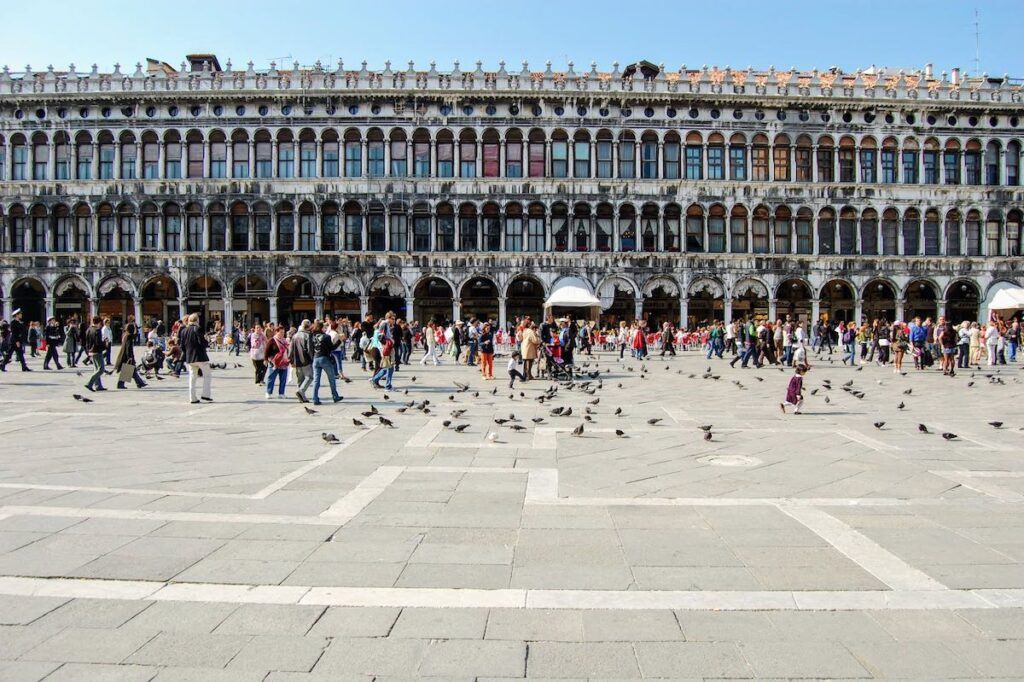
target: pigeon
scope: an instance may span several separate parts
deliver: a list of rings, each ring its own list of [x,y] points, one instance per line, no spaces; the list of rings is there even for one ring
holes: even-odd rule
[[[362,414],[361,415],[368,418],[373,416],[378,413],[371,411],[364,411],[360,413]]]
[[[863,366],[858,366],[855,371],[861,371],[863,370]]]
[[[353,425],[360,428],[364,427],[364,423],[361,421],[357,419],[353,418],[352,421]]]
[[[919,432],[924,433],[930,433],[926,425],[922,424],[918,424],[918,428]]]
[[[536,417],[531,419],[532,422],[536,424],[540,424],[544,422],[544,419],[541,417]]]
[[[599,404],[600,398],[595,398],[595,399],[591,401],[587,404],[595,406]]]
[[[79,371],[76,371],[75,375],[80,377],[83,376],[83,372]]]
[[[397,407],[396,412],[400,413],[404,413],[406,412],[408,408],[403,406],[403,407],[398,408]]]
[[[812,389],[810,392],[811,395],[816,395],[819,389],[815,388],[816,389]]]
[[[617,437],[623,437],[625,436],[625,432],[621,429],[617,429],[616,428],[615,433]]]
[[[906,407],[905,406],[904,402],[901,401],[897,406],[897,409],[902,410]]]
[[[706,441],[711,441],[713,437],[712,432],[708,431],[704,433],[703,439]]]
[[[710,432],[712,428],[712,425],[708,424],[709,425],[700,425],[698,428],[701,430],[706,432]]]
[[[621,416],[622,414],[622,409],[621,407],[617,407],[614,413],[616,417],[617,416]]]
[[[466,411],[465,409],[460,409],[456,410],[453,410],[450,415],[454,418],[458,418],[462,416]]]
[[[317,414],[317,411],[310,408],[304,406],[304,409],[307,415],[312,415]]]
[[[987,424],[997,429],[1000,428],[1003,424],[1003,422],[999,421],[991,421]]]
[[[825,396],[824,401],[827,405],[828,404],[831,402],[829,397],[827,396]]]
[[[73,394],[73,398],[77,401],[85,403],[89,403],[93,402],[93,400],[76,393],[77,394]]]
[[[509,420],[500,418],[496,418],[493,422],[499,425],[503,425],[509,421],[511,420]]]
[[[521,432],[527,430],[527,428],[521,425],[517,424],[513,424],[508,427],[517,432]]]
[[[909,395],[911,394],[913,389],[911,388],[909,388],[903,391],[904,396],[905,395]]]
[[[379,423],[390,428],[394,428],[394,426],[392,422],[386,418],[382,416],[378,416]]]
[[[573,436],[577,436],[577,437],[582,435],[584,431],[584,424],[581,423],[580,425],[573,429],[573,431],[571,432]]]
[[[341,442],[334,433],[327,433],[325,432],[320,435],[325,442],[333,444],[339,443]]]
[[[466,424],[461,424],[454,427],[454,431],[458,433],[461,433],[465,431],[470,425],[469,423],[464,423]]]
[[[584,418],[585,421],[590,423],[594,423],[594,421],[592,417],[588,414],[589,415],[585,415]]]
[[[385,401],[389,401],[390,399],[389,395],[385,393],[384,395],[383,393],[383,398]]]
[[[589,415],[594,414],[593,410],[589,407],[585,407],[585,414]]]
[[[572,407],[567,407],[564,412],[561,413],[561,416],[563,416],[567,417],[572,415]]]
[[[944,439],[948,441],[953,440],[958,438],[957,434],[956,434],[949,432],[945,432],[941,434]]]
[[[461,391],[467,391],[470,387],[466,384],[465,384],[455,381],[454,384]]]
[[[449,401],[453,401],[455,400],[455,396],[453,395],[449,395],[448,398]]]
[[[452,422],[451,420],[445,420],[442,422],[442,426],[445,428],[451,427],[450,426]]]
[[[564,407],[560,406],[560,407],[553,408],[549,413],[550,415],[555,416],[561,416],[564,411]]]
[[[849,387],[853,385],[853,380],[851,380],[843,384],[844,387]]]
[[[414,383],[417,379],[418,378],[414,375],[410,377],[410,381]]]
[[[966,385],[967,387],[971,387],[973,386],[975,382],[973,381],[969,381]]]
[[[660,418],[652,418],[647,420],[648,425],[655,425],[663,419]]]
[[[873,423],[874,427],[879,430],[883,428],[886,422],[882,421],[878,421]]]

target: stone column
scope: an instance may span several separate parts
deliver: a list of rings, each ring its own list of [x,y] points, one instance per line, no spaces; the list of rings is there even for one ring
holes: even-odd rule
[[[211,174],[210,172],[211,164],[211,144],[208,139],[203,141],[203,165],[202,178],[209,178]]]
[[[225,178],[234,178],[234,144],[230,138],[225,143],[225,162],[226,166],[225,171]]]
[[[278,141],[275,139],[271,141],[272,160],[271,161],[272,165],[270,177],[274,178],[278,177],[278,158],[279,152],[278,145]]]
[[[768,317],[769,321],[775,321],[777,318],[777,299],[773,297],[768,299]]]
[[[680,329],[688,329],[688,297],[684,295],[680,297],[679,301]]]
[[[415,309],[414,307],[415,303],[415,298],[412,296],[406,296],[406,307],[405,318],[409,323],[414,319]]]
[[[723,316],[724,320],[727,324],[732,321],[732,301],[731,296],[727,291],[723,297]]]
[[[895,300],[895,315],[896,321],[904,321],[905,309],[905,300],[899,298]]]
[[[45,318],[44,322],[55,316],[55,297],[49,296],[45,298]]]
[[[10,297],[3,297],[0,301],[0,317],[6,319],[10,317],[10,312],[13,311],[13,299]]]
[[[644,301],[642,294],[640,291],[634,293],[635,313],[635,317],[638,321],[644,319],[643,315]]]
[[[365,178],[368,174],[368,148],[366,140],[360,140],[360,149],[361,153],[360,158],[360,176]]]
[[[165,179],[166,177],[165,163],[166,153],[166,144],[162,139],[158,143],[157,172],[157,179]]]
[[[498,298],[498,320],[499,328],[503,330],[506,329],[506,305],[507,301],[506,297],[500,296]]]
[[[815,298],[811,300],[811,318],[809,321],[813,324],[817,322],[820,318],[820,299]]]
[[[315,315],[317,319],[322,319],[324,316],[324,306],[325,300],[323,296],[314,296],[315,306]]]
[[[226,330],[230,329],[231,325],[233,325],[233,319],[234,315],[233,310],[233,299],[230,293],[223,298],[223,304],[224,308],[223,313],[223,323]]]
[[[505,166],[506,162],[506,143],[504,139],[501,139],[499,143],[499,164],[498,177],[505,178],[506,174]]]
[[[936,318],[940,316],[945,316],[947,311],[948,300],[944,299],[936,300]],[[932,320],[937,322],[937,320]]]
[[[314,167],[316,177],[324,177],[323,168],[323,143],[322,139],[318,138],[315,143],[316,157]]]
[[[248,151],[248,178],[254,178],[256,174],[255,169],[256,160],[255,157],[255,141],[251,139],[247,141]]]
[[[98,316],[100,313],[100,298],[90,298],[89,301],[90,308],[89,312],[90,316]],[[7,302],[6,309],[10,310],[11,308],[9,303],[11,299],[5,299]]]
[[[133,299],[134,307],[134,313],[136,325],[139,333],[141,334],[141,330],[143,322],[142,311],[142,302],[141,297],[136,297]]]
[[[178,306],[178,319],[185,317],[187,313],[187,299],[183,298],[177,298]]]
[[[462,319],[461,312],[461,301],[457,298],[453,297],[452,304],[452,318],[453,322],[457,321]]]
[[[369,300],[368,296],[359,296],[360,314],[360,320],[365,319],[368,312],[369,306]],[[365,333],[368,330],[364,330]]]
[[[112,177],[116,179],[123,179],[121,172],[122,148],[121,142],[116,140],[113,144],[114,148],[114,166],[112,174]],[[32,173],[30,169],[28,173]]]

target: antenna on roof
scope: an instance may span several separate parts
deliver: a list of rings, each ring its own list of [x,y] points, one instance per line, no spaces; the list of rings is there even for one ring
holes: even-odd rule
[[[976,4],[974,11],[975,43],[975,50],[974,69],[976,77],[981,75],[980,62],[980,29],[979,12]]]

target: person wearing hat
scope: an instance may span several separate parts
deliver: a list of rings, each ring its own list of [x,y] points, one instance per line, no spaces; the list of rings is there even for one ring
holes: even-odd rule
[[[0,363],[0,371],[6,371],[6,366],[10,363],[12,355],[15,355],[21,364],[22,372],[31,371],[26,362],[24,351],[27,340],[27,329],[22,319],[23,316],[20,308],[13,311],[10,326],[10,345]]]

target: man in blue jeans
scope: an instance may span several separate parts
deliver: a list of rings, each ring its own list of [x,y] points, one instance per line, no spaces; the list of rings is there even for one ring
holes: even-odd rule
[[[337,390],[335,369],[336,365],[332,354],[340,343],[334,341],[330,335],[324,332],[323,324],[320,320],[314,323],[311,339],[311,346],[314,358],[313,363],[314,380],[313,391],[313,401],[314,405],[320,405],[319,394],[322,373],[326,373],[328,378],[333,400],[336,403],[342,400]]]

